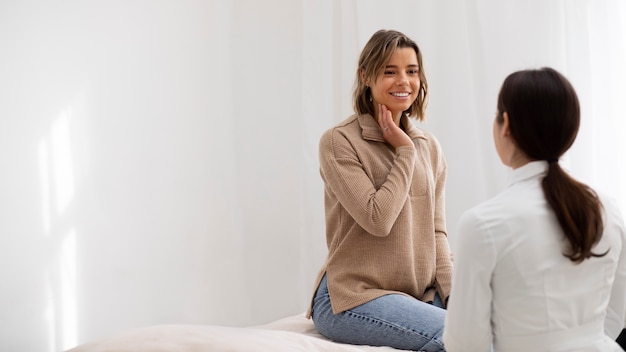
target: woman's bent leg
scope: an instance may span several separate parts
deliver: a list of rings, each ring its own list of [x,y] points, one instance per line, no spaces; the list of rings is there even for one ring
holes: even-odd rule
[[[312,317],[316,327],[321,334],[334,341],[359,345],[386,346],[408,350],[418,350],[432,352],[445,351],[442,340],[442,335],[446,310],[404,295],[396,294],[386,295],[344,312],[334,315],[331,307],[325,277],[320,284],[314,300]]]

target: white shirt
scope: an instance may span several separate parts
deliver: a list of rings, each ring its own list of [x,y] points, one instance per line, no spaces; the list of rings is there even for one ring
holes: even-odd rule
[[[547,169],[546,161],[535,161],[513,170],[511,185],[499,195],[465,212],[461,218],[454,247],[454,267],[451,296],[449,300],[443,339],[447,352],[488,352],[493,345],[494,352],[537,351],[623,351],[614,341],[623,327],[626,311],[626,231],[618,208],[606,198],[601,198],[604,208],[605,226],[602,238],[594,248],[594,253],[609,253],[599,258],[592,257],[577,265],[561,254],[569,248],[556,218],[544,197],[541,187],[541,181]]]

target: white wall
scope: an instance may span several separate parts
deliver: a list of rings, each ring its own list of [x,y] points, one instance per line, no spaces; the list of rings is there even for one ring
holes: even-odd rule
[[[436,132],[449,163],[448,218],[451,241],[460,212],[495,193],[506,183],[506,170],[499,164],[491,147],[491,123],[500,82],[512,70],[540,65],[553,65],[578,81],[587,106],[614,106],[595,117],[602,119],[603,133],[624,135],[618,116],[622,103],[597,87],[609,86],[617,98],[624,75],[623,69],[594,69],[603,58],[588,52],[624,55],[623,20],[624,5],[618,1],[509,1],[476,1],[272,0],[183,0],[96,0],[18,1],[0,0],[0,273],[0,351],[57,351],[131,327],[175,323],[254,325],[305,311],[315,275],[325,256],[322,184],[318,174],[317,143],[322,131],[351,114],[351,91],[358,52],[376,29],[397,28],[417,40],[423,50],[431,91],[427,122],[422,126]],[[594,138],[584,138],[585,143],[571,161],[595,159],[597,170],[606,170],[606,163],[593,156],[602,155],[619,166],[621,140],[599,138],[595,127]],[[603,179],[588,173],[587,178],[617,191],[624,201],[623,165]],[[617,45],[588,39],[603,36],[605,30],[616,35]]]

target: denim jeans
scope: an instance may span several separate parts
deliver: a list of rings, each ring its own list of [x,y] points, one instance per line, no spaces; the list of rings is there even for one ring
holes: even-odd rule
[[[430,352],[445,351],[443,345],[442,338],[445,316],[445,310],[438,294],[433,304],[426,303],[414,298],[399,294],[389,294],[378,298],[349,310],[333,315],[325,275],[317,290],[313,303],[312,319],[319,333],[332,340],[338,342],[358,345],[387,346],[399,349]]]

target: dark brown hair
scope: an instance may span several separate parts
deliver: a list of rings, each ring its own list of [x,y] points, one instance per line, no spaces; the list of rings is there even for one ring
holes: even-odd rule
[[[498,123],[502,123],[504,111],[508,113],[510,133],[517,146],[532,160],[546,160],[549,164],[547,173],[542,181],[544,195],[555,214],[570,246],[570,250],[563,254],[573,262],[579,263],[591,257],[601,257],[607,253],[597,254],[592,251],[593,246],[600,240],[603,230],[602,205],[595,191],[588,186],[574,179],[558,165],[558,159],[568,150],[575,140],[580,124],[580,109],[577,95],[572,85],[562,74],[551,68],[543,68],[535,70],[525,70],[512,73],[505,80],[501,88],[498,99]]]
[[[371,91],[364,81],[369,80],[375,81],[378,77],[393,54],[399,48],[412,48],[416,53],[419,68],[420,88],[417,98],[409,108],[404,113],[410,117],[414,117],[419,120],[424,120],[428,94],[428,86],[423,66],[421,51],[415,42],[402,33],[392,30],[379,30],[372,36],[363,49],[359,58],[353,95],[353,104],[355,111],[359,114],[369,114],[375,117],[375,109],[371,101]],[[360,77],[362,71],[365,80]]]

